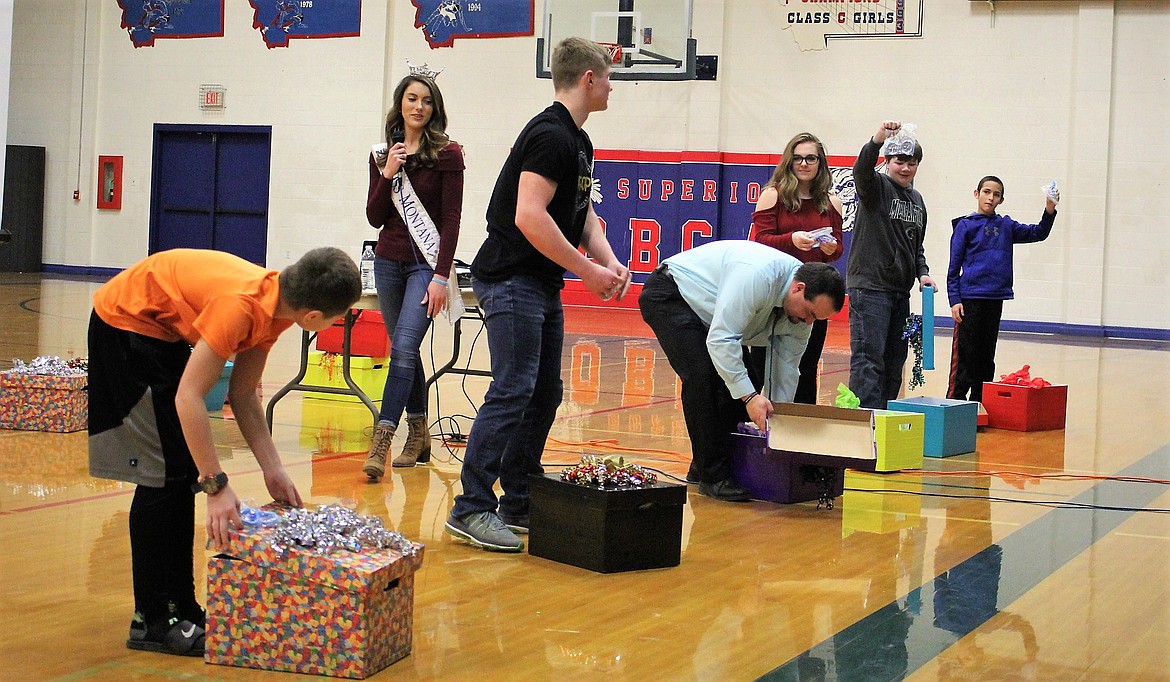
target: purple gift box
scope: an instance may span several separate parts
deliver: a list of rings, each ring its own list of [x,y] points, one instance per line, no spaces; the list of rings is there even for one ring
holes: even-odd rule
[[[787,504],[819,500],[823,484],[817,480],[821,476],[828,476],[827,482],[831,496],[835,498],[843,494],[844,476],[844,466],[838,467],[819,466],[790,453],[770,449],[765,435],[749,424],[740,424],[737,432],[732,434],[731,475],[755,499]]]

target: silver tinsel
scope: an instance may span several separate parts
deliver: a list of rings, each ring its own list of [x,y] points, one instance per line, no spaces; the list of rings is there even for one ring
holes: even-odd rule
[[[27,363],[19,359],[13,359],[13,367],[8,371],[15,374],[61,376],[81,376],[87,374],[88,364],[86,358],[72,358],[67,361],[57,356],[39,356]]]
[[[417,552],[415,545],[402,534],[385,528],[378,517],[360,515],[352,510],[339,505],[328,505],[313,511],[297,508],[292,508],[279,515],[278,521],[272,526],[274,530],[274,545],[280,548],[303,547],[325,554],[341,549],[358,552],[365,547],[388,549],[404,557],[414,556]]]

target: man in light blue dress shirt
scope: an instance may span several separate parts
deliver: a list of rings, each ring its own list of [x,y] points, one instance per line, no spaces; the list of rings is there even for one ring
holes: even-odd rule
[[[653,330],[670,363],[682,381],[682,406],[692,447],[692,475],[698,476],[700,494],[726,501],[747,501],[749,493],[730,477],[730,439],[739,422],[749,419],[763,430],[772,411],[772,402],[791,402],[799,379],[799,364],[814,320],[826,319],[844,307],[844,280],[833,267],[823,263],[805,263],[763,244],[739,240],[724,240],[705,244],[669,258],[647,278],[638,302],[644,319]],[[760,346],[768,349],[762,395],[749,377],[743,358],[743,346]]]

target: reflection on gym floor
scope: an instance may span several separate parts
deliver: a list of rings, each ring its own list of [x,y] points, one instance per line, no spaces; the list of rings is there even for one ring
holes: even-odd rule
[[[390,471],[381,483],[368,483],[361,470],[371,433],[370,412],[357,402],[290,395],[275,408],[274,439],[307,504],[339,503],[374,516],[427,548],[415,582],[413,651],[375,679],[873,680],[1066,679],[1170,680],[1170,426],[1170,351],[1165,344],[1105,342],[1004,334],[997,359],[1003,373],[1031,363],[1033,372],[1069,387],[1066,429],[1039,433],[980,429],[975,453],[925,461],[924,470],[882,474],[849,472],[833,510],[815,504],[725,503],[700,496],[692,485],[683,512],[682,558],[679,567],[603,575],[527,554],[488,554],[445,536],[442,527],[459,487],[460,457],[488,379],[448,373],[430,391],[434,458],[426,465]],[[4,585],[4,669],[24,679],[147,680],[210,676],[220,679],[258,679],[265,673],[128,650],[123,646],[132,609],[127,521],[131,488],[88,476],[84,434],[0,431],[0,571]],[[617,455],[660,472],[665,481],[682,479],[690,459],[677,378],[635,311],[569,309],[563,358],[565,395],[544,456],[549,472],[576,463],[583,454]],[[6,275],[0,290],[0,358],[84,355],[90,295],[98,283],[34,275]],[[262,477],[227,407],[213,422],[220,458],[243,500],[265,502]],[[848,374],[847,327],[834,321],[822,362],[821,403],[829,403]],[[269,396],[295,374],[300,337],[290,332],[276,345],[260,391]],[[487,368],[486,340],[473,321],[464,325],[458,368]],[[451,328],[440,324],[424,343],[424,362],[439,366],[451,355]],[[946,369],[926,372],[927,384],[910,395],[943,396]],[[939,330],[936,352],[949,353],[948,330]],[[196,551],[197,580],[204,580],[206,553]]]

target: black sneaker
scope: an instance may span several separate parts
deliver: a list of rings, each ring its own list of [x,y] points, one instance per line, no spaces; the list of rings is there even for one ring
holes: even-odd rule
[[[737,502],[741,502],[750,501],[750,495],[747,490],[743,488],[731,479],[727,479],[714,483],[700,483],[699,488],[700,494],[722,501]]]
[[[147,630],[144,617],[142,612],[135,610],[129,629],[128,641],[140,641],[145,639]]]
[[[194,602],[185,609],[180,609],[172,602],[168,602],[168,610],[171,616],[177,616],[181,620],[186,620],[205,630],[206,630],[206,611],[201,606]],[[139,641],[145,639],[147,628],[144,617],[141,611],[135,610],[129,629],[128,639]]]
[[[127,648],[131,649],[185,656],[203,657],[205,650],[205,636],[204,629],[186,620],[182,620],[174,615],[153,625],[144,623],[145,627],[136,629],[134,620],[132,621],[130,638],[126,642]],[[138,629],[142,630],[140,638],[136,638]],[[136,613],[136,618],[141,614]]]
[[[499,516],[507,528],[516,534],[528,534],[529,530],[529,515],[510,515],[499,512]]]
[[[185,620],[196,625],[200,628],[206,630],[206,610],[196,602],[193,602],[187,606],[179,607],[171,606],[171,614],[178,616],[180,620]]]

